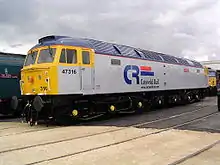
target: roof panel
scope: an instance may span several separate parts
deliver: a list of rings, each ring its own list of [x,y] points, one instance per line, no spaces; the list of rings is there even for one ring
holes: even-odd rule
[[[161,53],[153,52],[154,51],[145,50],[124,45],[116,44],[98,40],[85,38],[73,38],[65,36],[56,36],[50,37],[52,36],[47,36],[40,39],[39,38],[39,43],[35,47],[37,46],[55,44],[59,44],[75,46],[79,46],[83,47],[92,48],[97,53],[103,54],[107,54],[119,56],[124,56],[137,58],[141,58],[143,59],[169,63],[174,64],[180,64],[184,65],[191,66],[185,59],[178,57],[176,57],[169,55]],[[194,63],[196,67],[202,67],[202,65],[198,62],[192,62]]]

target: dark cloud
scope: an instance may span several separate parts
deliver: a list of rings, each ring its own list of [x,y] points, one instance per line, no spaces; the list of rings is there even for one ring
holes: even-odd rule
[[[25,24],[34,20],[37,19],[38,15],[37,10],[35,10],[35,7],[37,3],[34,1],[24,0],[20,1],[10,0],[1,0],[0,3],[0,22],[4,24],[5,25],[16,25],[14,26]]]
[[[216,0],[192,0],[178,1],[168,0],[164,1],[160,0],[149,1],[141,0],[113,0],[109,1],[99,0],[87,0],[75,1],[67,0],[59,1],[49,0],[45,1],[39,0],[24,0],[20,1],[4,0],[0,0],[0,40],[10,47],[16,48],[25,46],[24,52],[28,50],[26,45],[36,44],[38,38],[48,34],[67,35],[78,37],[89,37],[107,41],[120,43],[166,53],[172,54],[178,56],[187,56],[191,58],[208,60],[207,58],[211,59],[220,58],[218,55],[220,53],[219,49],[220,43],[219,39],[220,33],[220,21],[216,18],[220,13],[219,9],[220,3]]]

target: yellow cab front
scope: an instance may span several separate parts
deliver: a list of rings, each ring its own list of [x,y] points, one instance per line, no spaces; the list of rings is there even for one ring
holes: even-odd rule
[[[59,50],[59,47],[55,46],[46,46],[37,48],[34,49],[29,51],[25,60],[24,65],[21,71],[21,79],[20,83],[21,87],[21,91],[23,95],[34,95],[39,94],[37,95],[44,94],[54,94],[57,92],[56,75],[56,69],[55,58]]]

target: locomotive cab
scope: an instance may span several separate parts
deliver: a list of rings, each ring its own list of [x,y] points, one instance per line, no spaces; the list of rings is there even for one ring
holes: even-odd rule
[[[34,48],[29,51],[24,64],[23,68],[21,72],[21,82],[20,80],[22,95],[55,95],[62,94],[60,95],[77,94],[82,94],[83,91],[92,92],[93,88],[93,78],[94,52],[90,49],[86,48],[63,45],[51,45],[47,46],[38,46]]]
[[[51,77],[54,73],[54,66],[55,68],[54,61],[57,50],[55,47],[49,47],[51,48],[46,47],[42,47],[40,48],[33,49],[29,51],[25,60],[24,65],[21,71],[21,81],[20,79],[21,90],[22,94],[27,95],[33,95],[40,94],[44,93],[44,94],[48,93],[52,93],[55,91],[51,91],[51,83],[50,81]]]

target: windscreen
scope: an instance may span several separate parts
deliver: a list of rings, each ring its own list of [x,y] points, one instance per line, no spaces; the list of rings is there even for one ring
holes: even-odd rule
[[[37,51],[35,51],[30,53],[29,53],[26,58],[24,66],[28,66],[29,65],[34,64],[37,56]]]
[[[47,48],[49,49],[44,49],[40,50],[38,60],[37,64],[38,62],[38,64],[41,63],[52,63],[54,61],[54,57],[56,50],[56,48]]]

